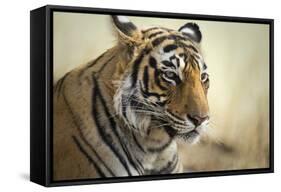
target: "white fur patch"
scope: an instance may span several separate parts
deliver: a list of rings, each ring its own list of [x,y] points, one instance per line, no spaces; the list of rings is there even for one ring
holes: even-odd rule
[[[184,68],[186,64],[185,65],[184,59],[178,56],[176,57],[179,58],[180,64],[180,68],[182,72]]]
[[[194,31],[191,29],[187,27],[182,29],[181,30],[180,32],[192,35],[194,35]]]
[[[119,21],[119,22],[124,23],[128,23],[131,21],[125,16],[117,16],[117,17]]]
[[[114,96],[114,105],[117,115],[118,115],[123,118],[124,122],[126,123],[128,127],[131,127],[135,129],[142,135],[144,135],[149,127],[151,121],[150,117],[144,114],[140,113],[138,113],[138,110],[134,110],[130,105],[130,100],[133,95],[136,97],[135,89],[137,89],[137,87],[133,88],[131,86],[131,78],[129,74],[125,79],[126,80],[122,81],[120,86],[117,90],[116,94]],[[123,110],[124,106],[126,109],[126,117],[123,116]],[[125,103],[122,102],[122,99],[125,99]]]

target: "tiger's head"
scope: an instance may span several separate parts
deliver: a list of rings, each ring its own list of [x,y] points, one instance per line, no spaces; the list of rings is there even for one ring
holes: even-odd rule
[[[164,129],[171,137],[178,137],[192,142],[196,140],[203,129],[207,128],[209,121],[209,109],[207,95],[209,84],[209,76],[207,72],[207,67],[201,54],[200,45],[202,36],[198,25],[194,23],[188,23],[179,28],[179,30],[174,30],[161,27],[156,27],[140,30],[124,16],[112,16],[116,28],[119,35],[119,42],[121,49],[125,51],[126,55],[126,67],[120,70],[119,82],[117,90],[114,96],[114,103],[116,112],[124,121],[128,126],[142,134],[147,134],[151,129],[158,128]]]

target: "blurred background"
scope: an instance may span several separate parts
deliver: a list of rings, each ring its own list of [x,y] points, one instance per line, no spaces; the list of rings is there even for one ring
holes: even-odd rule
[[[210,76],[210,86],[208,97],[211,113],[211,124],[208,132],[196,145],[188,145],[180,142],[180,155],[184,162],[185,169],[191,171],[229,170],[240,169],[265,168],[269,166],[269,25],[228,22],[200,21],[192,20],[137,17],[128,17],[139,27],[161,26],[169,28],[177,29],[188,22],[196,22],[200,27],[203,37],[201,45]],[[105,15],[70,13],[54,12],[54,83],[68,71],[95,58],[116,44],[116,40],[109,16]]]

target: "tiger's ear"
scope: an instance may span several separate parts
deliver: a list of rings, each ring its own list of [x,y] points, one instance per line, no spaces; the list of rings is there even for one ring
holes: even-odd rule
[[[142,38],[142,34],[134,24],[125,16],[121,16],[113,15],[112,17],[114,25],[118,33],[119,40],[123,43],[130,45],[137,45],[141,42]]]
[[[198,25],[195,23],[186,23],[186,24],[181,27],[180,27],[178,31],[182,33],[184,35],[188,37],[192,40],[198,43],[200,43],[202,38],[202,35]]]

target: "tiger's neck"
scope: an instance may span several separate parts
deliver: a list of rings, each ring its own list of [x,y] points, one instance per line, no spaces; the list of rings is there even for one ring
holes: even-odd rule
[[[140,134],[128,126],[126,126],[126,123],[116,115],[116,112],[112,106],[114,106],[114,94],[115,94],[121,79],[124,74],[125,67],[129,65],[129,61],[124,59],[124,53],[120,53],[120,47],[115,47],[105,52],[105,58],[99,68],[94,70],[95,77],[99,86],[104,88],[101,93],[107,104],[109,111],[110,115],[115,121],[117,125],[116,129],[121,138],[125,138],[121,140],[121,141],[125,147],[129,149],[131,157],[142,163],[146,171],[155,171],[155,166],[160,168],[165,165],[177,156],[177,145],[176,143],[163,128],[159,127],[150,128],[147,134]],[[107,55],[114,55],[108,58]]]

